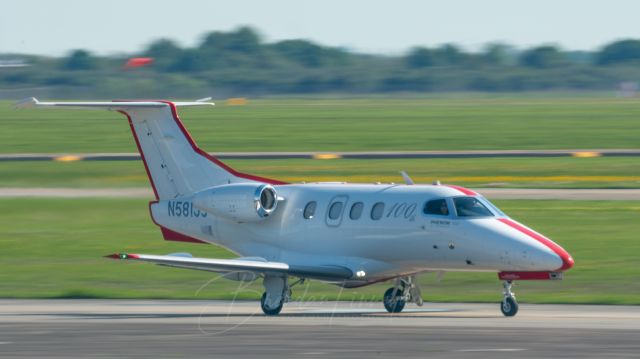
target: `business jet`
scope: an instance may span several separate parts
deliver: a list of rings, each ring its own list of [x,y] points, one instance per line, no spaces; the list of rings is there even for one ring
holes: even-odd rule
[[[265,315],[277,315],[291,297],[292,287],[306,280],[319,280],[347,288],[361,287],[389,280],[394,284],[383,294],[383,305],[388,312],[400,313],[407,303],[424,304],[416,276],[428,272],[465,271],[496,272],[504,287],[500,309],[505,316],[515,316],[519,307],[511,287],[514,280],[558,280],[575,264],[569,253],[550,239],[510,218],[480,194],[460,186],[441,184],[415,184],[406,173],[402,173],[406,184],[355,184],[343,182],[317,183],[290,183],[236,171],[198,147],[178,116],[177,108],[183,106],[213,106],[208,100],[191,102],[149,101],[82,102],[42,102],[33,98],[19,102],[18,107],[73,107],[116,111],[126,116],[156,198],[149,205],[151,219],[159,227],[165,240],[219,245],[239,255],[234,259],[197,258],[185,253],[162,255],[153,254],[121,253],[107,256],[115,259],[148,262],[169,267],[216,272],[231,280],[242,281],[262,280],[264,292],[261,298],[261,307]]]

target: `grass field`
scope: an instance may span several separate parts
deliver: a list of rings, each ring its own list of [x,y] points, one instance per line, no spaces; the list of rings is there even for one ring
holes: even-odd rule
[[[0,239],[0,262],[3,268],[0,272],[0,297],[191,298],[195,299],[228,298],[256,299],[262,290],[259,282],[238,290],[238,283],[219,279],[213,274],[194,271],[164,268],[145,264],[116,262],[102,258],[105,254],[122,251],[154,253],[189,251],[198,256],[231,257],[230,253],[214,246],[165,242],[148,217],[147,202],[142,200],[75,199],[63,200],[35,199],[3,199],[0,203],[2,235]],[[521,302],[554,303],[595,303],[640,304],[640,267],[637,262],[640,245],[637,235],[640,231],[640,202],[570,201],[496,201],[499,206],[513,217],[539,230],[557,241],[574,256],[577,265],[566,274],[564,282],[519,282],[516,290]],[[423,275],[424,299],[436,301],[500,301],[501,288],[495,274],[448,273],[440,283],[431,275]],[[296,298],[315,299],[376,300],[380,298],[387,284],[340,292],[339,288],[312,282],[310,286],[298,288],[294,293]]]
[[[634,99],[620,99],[612,97],[563,96],[525,97],[521,96],[400,99],[344,99],[250,100],[246,106],[220,106],[210,109],[189,108],[181,111],[183,120],[201,146],[208,151],[340,151],[367,150],[564,149],[638,148],[640,135],[640,102]],[[135,148],[125,119],[117,113],[102,111],[54,110],[13,110],[11,102],[0,102],[0,153],[59,152],[134,152]]]
[[[291,182],[312,181],[387,182],[401,182],[399,170],[406,170],[417,183],[430,183],[434,180],[474,187],[580,188],[640,188],[640,157],[598,158],[568,158],[503,158],[481,159],[421,159],[399,160],[244,160],[225,161],[236,169]],[[99,162],[82,162],[0,162],[0,187],[126,187],[149,186],[145,171],[141,161]]]

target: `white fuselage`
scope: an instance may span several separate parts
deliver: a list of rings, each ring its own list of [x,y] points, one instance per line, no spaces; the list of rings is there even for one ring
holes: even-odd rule
[[[363,280],[372,281],[404,274],[434,270],[459,271],[551,271],[559,269],[563,264],[562,259],[551,249],[530,236],[503,223],[498,219],[507,217],[480,196],[474,196],[491,210],[491,216],[464,217],[457,215],[453,199],[469,196],[455,188],[438,185],[421,185],[314,183],[276,186],[278,196],[282,198],[273,214],[262,221],[241,223],[205,213],[194,208],[190,197],[154,203],[151,207],[153,219],[160,225],[200,240],[221,245],[242,256],[253,257],[299,265],[339,265],[364,274]],[[424,208],[428,201],[443,199],[447,202],[449,210],[447,215],[425,213]],[[313,216],[305,216],[305,207],[311,202],[317,202]],[[352,220],[351,209],[357,203],[362,208],[360,216]],[[331,209],[335,202],[342,202],[342,206],[336,205],[332,214]],[[376,203],[384,203],[382,208],[373,209]],[[177,216],[176,203],[181,209]]]

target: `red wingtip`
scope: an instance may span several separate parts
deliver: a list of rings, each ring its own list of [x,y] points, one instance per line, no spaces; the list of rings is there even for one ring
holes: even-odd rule
[[[119,259],[120,259],[120,255],[116,253],[113,254],[105,255],[104,258]]]

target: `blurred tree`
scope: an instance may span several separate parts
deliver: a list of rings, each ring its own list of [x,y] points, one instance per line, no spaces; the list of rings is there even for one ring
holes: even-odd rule
[[[196,50],[200,57],[200,61],[206,68],[211,69],[231,67],[264,65],[268,62],[264,56],[260,38],[256,31],[248,27],[241,27],[229,33],[219,32],[211,32],[206,35],[200,45]]]
[[[556,46],[541,46],[523,52],[520,57],[520,64],[527,67],[538,68],[549,68],[561,65],[565,62],[564,56]]]
[[[444,65],[455,66],[462,65],[466,60],[468,56],[461,51],[458,47],[452,44],[445,44],[435,49],[434,54],[437,63]]]
[[[493,66],[504,66],[509,65],[510,61],[509,62],[510,57],[509,55],[511,48],[509,45],[498,43],[492,43],[487,45],[486,45],[481,54],[481,58],[485,64]]]
[[[640,40],[622,40],[606,45],[599,52],[577,51],[565,51],[553,46],[532,47],[518,54],[511,46],[497,43],[488,45],[480,52],[472,53],[450,43],[435,48],[417,47],[412,49],[402,56],[386,56],[356,53],[343,49],[324,46],[305,40],[289,40],[272,43],[263,43],[258,33],[249,27],[242,27],[229,32],[209,32],[196,47],[182,48],[170,39],[162,39],[152,42],[143,53],[125,56],[98,57],[84,50],[76,50],[61,58],[19,55],[32,66],[0,72],[0,86],[9,90],[29,86],[52,86],[60,96],[81,97],[99,93],[100,97],[147,94],[152,97],[161,94],[176,96],[191,96],[200,92],[214,91],[218,94],[246,96],[247,94],[345,92],[364,93],[398,91],[519,91],[567,89],[595,90],[615,88],[618,83],[640,79],[640,66],[616,66],[620,64],[640,64]],[[137,86],[131,86],[132,74],[122,71],[122,64],[133,55],[154,58],[153,65],[136,73]],[[15,54],[0,54],[2,60],[15,59]],[[71,73],[66,70],[85,70],[97,69],[101,71],[78,71]]]
[[[253,55],[259,53],[261,50],[261,40],[257,32],[249,27],[239,27],[236,31],[232,32],[227,35],[226,46],[225,45],[226,50],[237,52],[249,55]]]
[[[176,58],[181,54],[182,50],[175,42],[169,39],[160,39],[155,41],[150,44],[145,52],[144,51],[145,56],[154,58],[157,60],[164,58]]]
[[[248,27],[242,27],[230,33],[218,32],[218,31],[207,33],[199,47],[200,50],[206,53],[213,54],[218,54],[226,52],[236,52],[251,55],[261,51],[261,41],[259,36],[256,31]]]
[[[405,59],[407,66],[411,68],[421,68],[433,66],[436,64],[436,59],[433,50],[427,48],[421,47],[416,47],[409,52]]]
[[[287,40],[276,43],[272,47],[276,52],[288,60],[306,67],[320,67],[326,64],[325,54],[322,47],[305,40]]]
[[[210,67],[204,56],[202,56],[201,52],[193,49],[189,49],[182,52],[180,56],[169,66],[168,70],[176,72],[198,72],[206,70],[210,68]]]
[[[640,40],[621,40],[607,45],[600,51],[596,54],[596,63],[600,65],[607,65],[640,60]]]
[[[84,50],[73,50],[67,58],[63,59],[62,64],[62,68],[66,70],[88,70],[97,68],[97,61],[88,51]]]
[[[269,46],[275,53],[289,61],[306,67],[313,68],[338,65],[345,65],[349,63],[352,55],[343,50],[337,48],[325,47],[318,45],[306,40],[284,40]]]
[[[160,39],[151,43],[145,51],[144,56],[152,58],[154,62],[153,66],[157,69],[163,71],[172,70],[174,66],[176,66],[177,61],[183,56],[183,51],[175,42],[169,39]]]

